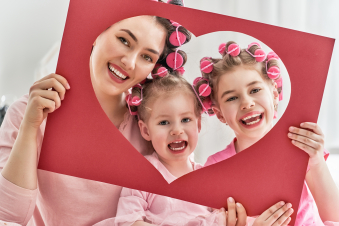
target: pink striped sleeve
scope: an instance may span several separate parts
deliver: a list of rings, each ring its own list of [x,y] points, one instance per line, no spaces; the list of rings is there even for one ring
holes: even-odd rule
[[[0,220],[17,223],[24,225],[27,224],[31,217],[32,217],[38,192],[37,189],[33,190],[22,188],[12,183],[4,178],[0,172]],[[13,145],[17,136],[21,121],[22,121],[25,109],[27,105],[27,101],[28,97],[26,95],[11,105],[7,112],[4,120],[1,126],[0,131],[0,171],[2,170],[6,163],[10,154]]]

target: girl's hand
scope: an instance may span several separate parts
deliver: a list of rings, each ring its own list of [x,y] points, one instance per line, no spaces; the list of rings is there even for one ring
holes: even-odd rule
[[[28,102],[23,121],[24,125],[34,129],[38,129],[42,122],[47,116],[47,114],[53,112],[61,106],[61,100],[63,100],[65,96],[66,89],[71,89],[66,79],[59,75],[55,74],[51,74],[35,82],[30,89]]]
[[[245,208],[240,203],[236,203],[232,197],[231,197],[227,199],[228,210],[226,213],[226,225],[229,226],[245,226],[247,222],[247,214]]]
[[[287,226],[291,219],[290,216],[293,212],[294,211],[291,207],[293,206],[290,203],[286,204],[283,202],[279,202],[268,209],[263,213],[254,221],[253,226]]]
[[[324,161],[323,153],[324,151],[324,135],[321,130],[319,126],[315,123],[307,122],[300,124],[301,128],[291,127],[289,129],[290,133],[288,133],[288,137],[292,139],[292,144],[293,144],[307,153],[310,157],[309,162],[309,166],[311,167],[317,165],[322,161]]]

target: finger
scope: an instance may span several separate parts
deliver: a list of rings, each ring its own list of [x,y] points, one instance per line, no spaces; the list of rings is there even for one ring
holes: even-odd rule
[[[271,226],[280,226],[287,222],[286,221],[290,222],[288,220],[293,213],[295,211],[291,208],[287,210],[273,223],[273,225]]]
[[[294,212],[292,211],[291,213],[291,209],[292,205],[289,203],[287,203],[272,214],[266,221],[269,225],[276,223],[275,226],[282,224],[287,218],[288,217]]]
[[[236,203],[236,204],[237,219],[236,226],[245,226],[247,223],[247,214],[245,208],[240,203]]]
[[[285,221],[286,222],[282,222],[284,223],[280,226],[287,226],[290,222],[291,221],[291,217],[288,217]]]
[[[35,84],[35,85],[32,86],[30,92],[32,92],[35,90],[48,90],[52,88],[52,90],[54,90],[59,93],[61,100],[63,100],[65,95],[66,89],[59,81],[54,78],[50,78],[50,79],[45,80]]]
[[[293,140],[297,141],[311,147],[315,149],[317,149],[317,150],[322,148],[322,144],[321,143],[314,140],[310,138],[291,133],[288,133],[288,137]]]
[[[63,76],[53,73],[52,73],[48,75],[35,82],[34,84],[39,83],[45,80],[47,80],[51,78],[54,78],[60,82],[66,89],[70,89],[70,86],[68,82]]]
[[[292,140],[292,144],[304,151],[311,157],[315,155],[316,155],[316,150],[314,148],[307,145],[298,141]]]
[[[264,221],[266,220],[279,209],[285,205],[285,202],[281,201],[282,202],[279,202],[272,206],[261,214],[258,218]]]
[[[43,110],[44,113],[49,113],[54,112],[56,108],[55,103],[55,102],[48,99],[44,98],[40,96],[38,97],[36,97],[36,101],[38,101],[38,108]]]
[[[227,225],[228,226],[235,226],[236,224],[236,208],[234,199],[231,197],[229,197],[227,201],[228,208]]]
[[[299,125],[303,128],[309,129],[313,130],[316,134],[320,135],[324,135],[319,125],[315,123],[311,122],[306,122],[302,123]]]
[[[31,93],[32,98],[41,97],[44,99],[47,99],[54,102],[55,109],[58,109],[61,105],[61,100],[59,95],[56,91],[44,90],[36,90]],[[35,100],[38,101],[42,99],[40,99]]]
[[[312,131],[310,131],[308,130],[295,127],[290,127],[289,129],[290,133],[302,136],[313,140],[319,142],[323,143],[323,136],[315,133]]]

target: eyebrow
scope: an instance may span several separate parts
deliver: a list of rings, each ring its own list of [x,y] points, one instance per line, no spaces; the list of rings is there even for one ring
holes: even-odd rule
[[[136,37],[130,30],[126,29],[122,29],[119,31],[123,31],[125,32],[136,42],[138,42],[138,39]],[[158,51],[148,48],[145,50],[149,50],[148,51],[158,55],[160,55]]]
[[[130,30],[126,29],[121,29],[121,31],[123,31],[129,34],[130,37],[136,42],[138,42],[137,38],[135,36]]]
[[[230,93],[235,92],[235,90],[228,90],[224,92],[221,97],[222,98],[226,95]],[[252,82],[248,84],[247,83],[247,87],[248,87],[255,84],[260,83],[262,82],[259,81],[254,81]]]

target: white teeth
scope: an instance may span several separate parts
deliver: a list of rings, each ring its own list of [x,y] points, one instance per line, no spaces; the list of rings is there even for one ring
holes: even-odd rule
[[[183,147],[177,148],[170,148],[170,149],[175,151],[184,149],[185,147],[184,145]]]
[[[258,119],[256,120],[245,124],[247,125],[251,125],[256,123],[260,121],[260,119]]]
[[[251,118],[256,117],[262,115],[260,114],[254,114],[256,115],[252,115],[242,119],[244,121],[245,121]]]
[[[110,71],[115,73],[115,76],[116,74],[119,78],[124,79],[126,79],[128,77],[126,76],[121,73],[119,72],[121,71],[119,71],[113,67],[109,64],[109,67]]]
[[[175,142],[171,142],[174,143],[180,143],[184,141],[177,141]]]

